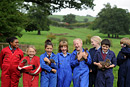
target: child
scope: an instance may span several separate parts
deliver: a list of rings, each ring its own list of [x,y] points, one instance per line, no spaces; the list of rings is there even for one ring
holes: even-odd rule
[[[76,38],[78,39],[73,40],[73,43],[75,47],[75,49],[71,55],[71,66],[73,69],[73,83],[74,87],[88,87],[89,85],[89,69],[88,65],[92,64],[91,63],[91,59],[90,55],[88,51],[84,52],[84,49],[82,47],[82,40],[80,38]],[[81,62],[82,57],[83,59]]]
[[[58,67],[57,62],[58,64],[58,60],[55,55],[52,51],[53,49],[53,45],[50,40],[46,40],[45,43],[45,53],[40,56],[40,64],[42,69],[41,76],[41,87],[56,87],[57,81],[57,70],[56,70]],[[50,59],[52,59],[56,62],[55,63],[51,63]]]
[[[70,63],[70,59],[71,55],[72,54],[68,53],[68,43],[65,41],[61,41],[59,45],[59,53],[57,54],[58,62],[58,73],[57,71],[58,75],[58,81],[57,79],[58,83],[58,86],[56,87],[70,87],[71,82],[72,78],[72,71]]]
[[[23,87],[38,87],[39,79],[39,74],[41,70],[40,63],[40,58],[36,56],[35,57],[36,51],[36,50],[34,46],[30,45],[26,50],[27,56],[23,58],[19,64],[18,69],[22,71],[23,73]]]
[[[104,39],[101,43],[101,47],[96,53],[94,57],[94,61],[93,59],[94,64],[98,66],[98,70],[96,80],[95,87],[113,87],[113,82],[114,78],[112,68],[116,66],[116,61],[117,63],[116,58],[114,52],[109,49],[110,47],[110,41],[108,39]],[[104,67],[106,68],[102,69],[103,66],[98,62],[102,61],[106,61],[108,58],[111,62],[111,65],[110,66],[106,66]]]
[[[3,48],[0,54],[0,67],[2,71],[1,76],[1,87],[18,87],[19,80],[20,76],[20,71],[18,69],[18,65],[20,61],[23,57],[23,53],[21,49],[18,48],[19,41],[18,40],[16,37],[11,37],[6,40],[9,44],[9,46],[4,48],[4,50]]]
[[[100,44],[102,40],[99,36],[95,36],[91,37],[91,43],[93,47],[93,49],[92,47],[89,51],[91,56],[92,62],[92,64],[90,66],[89,81],[89,87],[93,87],[94,84],[95,86],[95,82],[97,73],[97,69],[96,65],[93,64],[93,62],[94,56],[97,50],[100,49]]]
[[[129,49],[130,43],[130,39],[128,38],[122,38],[120,42],[122,48],[120,52],[118,53],[117,60],[117,65],[119,66],[118,75],[118,81],[117,86],[120,87],[129,87],[130,85],[130,77],[129,79],[130,75],[129,72],[130,74],[130,68],[129,70],[130,64],[129,66],[130,60],[130,55],[129,57],[130,53],[130,47]]]

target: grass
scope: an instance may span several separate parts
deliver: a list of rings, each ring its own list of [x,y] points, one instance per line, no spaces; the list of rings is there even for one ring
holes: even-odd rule
[[[25,32],[24,30],[22,31],[23,35],[21,38],[18,38],[20,43],[21,44],[28,44],[35,45],[37,50],[37,56],[40,56],[43,52],[44,54],[44,43],[47,38],[47,35],[51,33],[51,32],[54,33],[68,33],[67,35],[57,36],[55,37],[57,38],[52,41],[54,45],[54,53],[55,53],[59,52],[57,51],[58,45],[59,41],[58,43],[59,38],[64,37],[68,39],[69,45],[69,51],[71,54],[74,48],[73,45],[73,40],[76,38],[82,38],[80,39],[85,40],[87,35],[91,35],[94,36],[96,35],[101,37],[102,39],[107,38],[107,35],[99,33],[98,30],[95,30],[95,31],[85,28],[77,28],[72,30],[60,27],[58,27],[50,26],[50,31],[41,31],[41,35],[37,35],[37,31],[29,32]],[[110,49],[115,52],[116,56],[120,50],[120,43],[119,45],[120,39],[108,38],[111,39],[112,43],[112,47]],[[114,79],[114,87],[117,87],[118,70],[118,66],[117,66],[113,69]],[[22,78],[21,78],[19,83],[19,87],[20,87],[24,86],[22,84]],[[83,46],[86,47],[90,49],[92,46],[89,44]],[[122,35],[120,36],[121,38],[125,37],[129,37],[129,35]],[[71,84],[71,87],[74,85],[72,84]]]
[[[83,16],[76,15],[76,20],[80,22],[82,21],[83,22],[85,18],[87,18],[89,22],[96,20],[95,19],[95,17]],[[63,16],[65,15],[50,15],[49,17],[57,18],[61,20],[62,21],[63,20]]]

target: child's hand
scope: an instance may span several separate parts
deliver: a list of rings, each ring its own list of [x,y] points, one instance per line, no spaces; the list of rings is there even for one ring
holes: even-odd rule
[[[101,69],[102,67],[103,66],[99,63],[97,63],[98,68]]]
[[[82,55],[84,59],[87,59],[88,54],[86,52],[82,52]]]
[[[56,69],[54,69],[50,70],[54,73],[56,73]]]
[[[45,56],[44,61],[49,63],[50,64],[51,63],[49,59],[46,57]]]
[[[77,55],[78,58],[77,58],[80,62],[80,60],[82,57],[82,52],[81,52],[78,54]]]

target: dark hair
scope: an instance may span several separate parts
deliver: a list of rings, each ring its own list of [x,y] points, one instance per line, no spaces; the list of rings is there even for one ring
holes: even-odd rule
[[[110,48],[111,44],[110,41],[108,39],[104,39],[103,41],[102,39],[101,46],[104,44],[109,46]]]
[[[7,42],[10,44],[10,42],[12,42],[18,38],[14,37],[9,37],[11,38],[7,38],[6,41]]]
[[[51,45],[53,48],[53,45],[51,41],[52,40],[47,39],[45,42],[45,47],[46,49],[47,45]]]

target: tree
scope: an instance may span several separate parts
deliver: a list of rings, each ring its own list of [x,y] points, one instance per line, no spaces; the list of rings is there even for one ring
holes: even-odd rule
[[[74,14],[69,14],[65,16],[63,16],[63,20],[62,21],[70,24],[78,22],[76,20],[76,18]]]
[[[93,28],[97,28],[99,29],[101,33],[108,34],[108,36],[109,38],[111,33],[113,38],[115,34],[115,38],[117,38],[120,36],[118,35],[129,34],[129,29],[130,19],[130,15],[128,11],[124,9],[118,8],[115,6],[114,5],[113,9],[109,3],[104,6],[106,7],[102,9],[98,14],[96,19],[93,24]]]
[[[22,30],[22,28],[21,28],[24,21],[24,14],[23,14],[18,10],[19,6],[19,3],[14,2],[16,1],[12,2],[11,0],[5,1],[6,0],[1,0],[0,3],[0,41],[4,42],[7,37],[16,36],[22,37],[21,36],[23,35],[20,33]]]
[[[23,0],[26,2],[31,2],[39,4],[45,7],[47,3],[48,4],[49,4],[52,11],[56,11],[59,10],[63,8],[74,8],[80,10],[78,9],[82,10],[83,8],[87,9],[89,6],[89,8],[93,8],[94,4],[93,1],[95,0]]]
[[[28,12],[28,16],[30,19],[29,23],[27,24],[26,31],[29,31],[38,30],[38,35],[42,34],[39,32],[42,31],[48,31],[49,29],[49,21],[48,17],[49,13],[43,6],[37,4],[33,4],[30,8],[30,10]]]
[[[88,18],[86,18],[85,17],[84,22],[88,22]]]

